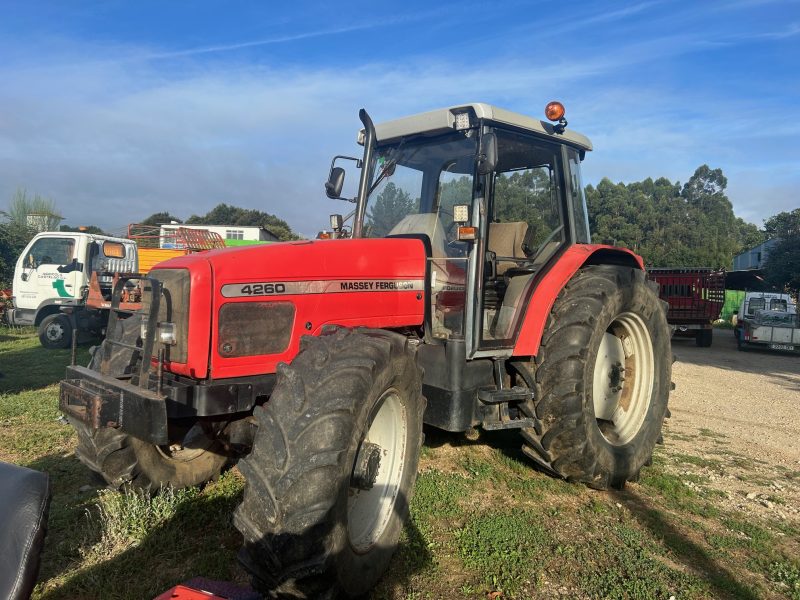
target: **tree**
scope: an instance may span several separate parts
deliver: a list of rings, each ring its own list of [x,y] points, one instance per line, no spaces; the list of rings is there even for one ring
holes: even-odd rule
[[[702,165],[684,185],[661,178],[626,184],[615,184],[604,178],[596,187],[588,186],[585,192],[594,242],[615,244],[630,248],[643,256],[647,265],[655,267],[731,267],[734,255],[763,241],[763,235],[756,226],[736,217],[732,205],[725,194],[727,181],[721,170]]]
[[[765,279],[768,284],[780,289],[786,289],[797,297],[800,292],[800,208],[790,211],[785,211],[771,217],[765,221],[765,231],[769,239],[777,240],[776,244],[769,249],[764,266]]]
[[[20,226],[32,227],[38,231],[55,231],[62,218],[58,213],[54,201],[36,194],[30,197],[25,189],[18,188],[11,200],[7,211],[3,213],[11,221]]]
[[[143,220],[138,224],[145,225],[150,225],[152,226],[164,224],[169,224],[174,221],[178,223],[182,223],[182,220],[174,216],[167,212],[157,212]]]
[[[27,244],[39,230],[54,230],[62,218],[56,214],[55,205],[53,201],[37,195],[30,197],[24,189],[18,189],[11,200],[7,211],[0,211],[0,216],[4,217],[6,222],[0,224],[0,287],[5,288],[10,286],[13,279],[13,274],[17,259]],[[32,220],[28,216],[34,214],[43,216],[42,221]]]
[[[108,235],[101,229],[97,226],[92,225],[86,226],[79,226],[75,227],[67,225],[62,225],[59,227],[59,231],[64,232],[80,232],[99,235]]]
[[[288,223],[274,215],[253,209],[246,209],[221,203],[204,215],[192,215],[184,222],[188,224],[257,226],[267,228],[277,236],[279,240],[285,241],[299,239],[298,235],[294,233]]]
[[[785,211],[771,217],[765,221],[764,228],[768,239],[785,238],[800,235],[800,207],[789,212]]]
[[[9,221],[5,223],[0,223],[0,289],[5,289],[11,286],[15,266],[18,258],[28,243],[35,233],[32,229],[23,224],[20,224],[13,221]]]
[[[367,222],[367,229],[369,237],[385,237],[406,215],[416,212],[416,205],[418,201],[412,200],[409,193],[396,186],[393,182],[389,182],[378,195],[374,204],[370,207]]]

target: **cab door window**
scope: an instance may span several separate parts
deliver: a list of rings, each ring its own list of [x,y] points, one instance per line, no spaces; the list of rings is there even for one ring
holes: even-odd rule
[[[491,186],[492,193],[484,275],[484,304],[482,328],[482,338],[489,346],[508,345],[513,337],[517,320],[523,311],[528,284],[536,273],[558,250],[567,240],[566,218],[559,179],[560,159],[560,148],[521,134],[498,130],[498,162]]]

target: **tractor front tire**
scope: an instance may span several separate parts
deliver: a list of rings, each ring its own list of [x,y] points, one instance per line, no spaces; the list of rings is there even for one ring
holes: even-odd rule
[[[102,427],[94,430],[81,421],[67,417],[78,437],[76,455],[83,464],[100,477],[112,489],[129,488],[140,489],[149,493],[157,493],[162,487],[184,488],[202,484],[219,476],[229,458],[220,443],[199,431],[193,438],[195,447],[177,448],[161,447],[138,439],[116,428]]]
[[[78,441],[76,455],[80,461],[103,480],[112,489],[128,487],[155,493],[163,487],[183,488],[201,484],[218,477],[230,458],[221,442],[203,428],[200,423],[184,427],[181,443],[162,447],[138,439],[117,428],[105,427],[95,429],[72,417],[66,417],[77,433]],[[123,347],[113,347],[108,366],[110,376],[119,376],[130,374],[133,351]],[[135,345],[139,336],[140,315],[133,315],[119,323],[122,330],[122,341],[130,345]],[[105,341],[95,349],[88,367],[98,372],[109,341]]]
[[[234,514],[234,523],[245,539],[239,560],[254,577],[255,586],[275,596],[295,598],[356,597],[367,593],[383,574],[395,550],[408,511],[422,442],[422,419],[425,406],[415,349],[404,336],[388,331],[340,328],[319,337],[303,337],[300,352],[290,365],[280,364],[276,386],[268,402],[254,411],[258,426],[251,454],[238,464],[246,479],[243,501]]]
[[[571,481],[582,482],[595,489],[622,488],[627,480],[637,480],[641,467],[650,463],[654,446],[660,437],[671,385],[671,363],[670,332],[662,303],[641,270],[622,266],[599,265],[583,267],[563,289],[552,307],[535,363],[535,373],[525,372],[526,364],[519,365],[523,378],[534,384],[534,400],[523,406],[523,412],[540,420],[536,427],[523,429],[523,452],[541,466]]]

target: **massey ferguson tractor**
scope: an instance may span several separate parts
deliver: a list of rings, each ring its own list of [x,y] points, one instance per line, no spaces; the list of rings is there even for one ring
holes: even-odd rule
[[[484,104],[466,104],[375,125],[362,109],[362,157],[335,157],[325,188],[328,196],[354,203],[351,223],[334,214],[332,238],[219,250],[171,259],[156,266],[142,281],[144,307],[134,314],[119,307],[124,281],[118,282],[105,339],[87,367],[71,365],[60,389],[60,406],[79,435],[78,458],[113,487],[128,486],[147,490],[203,484],[236,459],[247,485],[233,521],[245,539],[240,558],[260,589],[280,597],[359,596],[371,589],[387,568],[409,510],[425,424],[448,431],[517,429],[524,454],[544,472],[599,489],[622,486],[649,463],[667,410],[671,371],[670,331],[654,285],[647,281],[641,258],[627,249],[592,244],[579,166],[591,144],[587,138],[567,128],[562,104],[550,103],[546,122]],[[344,160],[360,175],[355,198],[343,198]]]

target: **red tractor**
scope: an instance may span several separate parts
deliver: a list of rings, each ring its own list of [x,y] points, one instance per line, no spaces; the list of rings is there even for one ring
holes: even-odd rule
[[[241,559],[260,587],[280,596],[315,597],[324,591],[354,597],[369,591],[386,569],[407,516],[425,424],[449,431],[517,429],[524,454],[547,473],[599,489],[622,486],[649,463],[667,410],[671,370],[670,331],[654,285],[647,280],[641,258],[626,249],[591,244],[579,164],[592,146],[586,137],[567,129],[560,103],[547,107],[549,123],[483,104],[468,104],[374,125],[362,109],[362,158],[335,157],[326,187],[329,197],[341,198],[345,172],[336,162],[352,160],[360,174],[355,205],[350,227],[334,214],[334,238],[219,250],[176,258],[157,265],[143,282],[143,310],[132,314],[112,305],[107,337],[87,368],[72,365],[60,387],[60,405],[79,435],[78,457],[112,486],[189,486],[209,481],[236,458],[247,485],[233,520],[245,539]]]

